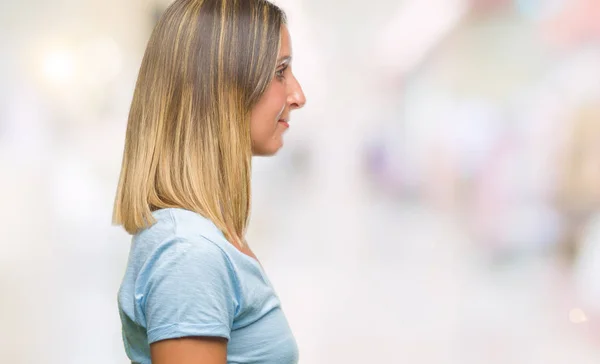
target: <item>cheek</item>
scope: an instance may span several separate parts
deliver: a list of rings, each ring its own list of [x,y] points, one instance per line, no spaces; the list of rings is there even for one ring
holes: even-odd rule
[[[251,130],[254,135],[261,130],[265,131],[274,129],[273,128],[277,125],[278,117],[280,117],[285,108],[286,97],[285,96],[285,91],[279,84],[275,87],[271,86],[257,104],[252,112],[251,121]]]
[[[277,121],[279,116],[280,116],[285,108],[286,100],[285,89],[281,87],[277,87],[268,95],[267,104],[265,108],[267,110],[270,121]]]

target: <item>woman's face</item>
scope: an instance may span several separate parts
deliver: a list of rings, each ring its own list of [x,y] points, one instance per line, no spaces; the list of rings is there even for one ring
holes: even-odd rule
[[[286,26],[282,26],[281,37],[281,44],[276,71],[268,87],[251,112],[250,128],[252,144],[252,155],[263,156],[274,155],[283,145],[283,134],[289,127],[290,115],[291,111],[303,107],[306,101],[301,86],[292,73],[291,64],[291,42],[289,33]]]

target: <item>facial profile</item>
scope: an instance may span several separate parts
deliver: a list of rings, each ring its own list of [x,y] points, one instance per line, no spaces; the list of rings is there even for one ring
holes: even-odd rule
[[[264,93],[253,108],[251,113],[250,128],[253,155],[262,156],[274,155],[283,145],[283,135],[290,126],[291,112],[304,106],[306,100],[302,88],[292,72],[292,51],[290,35],[286,25],[281,26],[281,43],[274,75],[270,83]]]

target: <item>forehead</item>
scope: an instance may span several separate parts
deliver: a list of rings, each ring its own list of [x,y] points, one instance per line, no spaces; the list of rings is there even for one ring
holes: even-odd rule
[[[289,32],[287,28],[287,26],[283,25],[281,31],[281,44],[279,54],[279,56],[287,56],[291,55],[291,41]]]

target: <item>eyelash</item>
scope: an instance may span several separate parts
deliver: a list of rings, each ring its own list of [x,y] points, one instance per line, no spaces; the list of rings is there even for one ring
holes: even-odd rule
[[[277,78],[281,80],[283,80],[285,77],[283,73],[287,70],[288,66],[285,66],[275,72]]]

